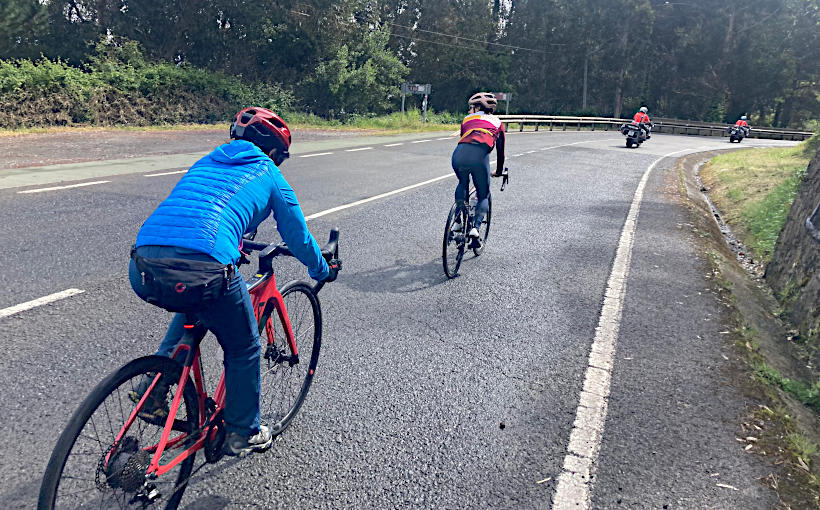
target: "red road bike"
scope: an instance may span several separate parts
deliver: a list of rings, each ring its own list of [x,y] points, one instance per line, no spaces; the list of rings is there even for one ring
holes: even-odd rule
[[[76,509],[145,508],[156,504],[176,510],[192,475],[196,453],[203,449],[206,462],[197,468],[220,460],[226,435],[224,424],[225,385],[223,373],[212,397],[207,393],[199,346],[207,331],[193,316],[187,315],[184,335],[172,357],[148,356],[133,360],[101,381],[75,412],[58,440],[45,472],[39,496],[38,509]],[[324,284],[292,281],[277,289],[271,261],[278,256],[293,256],[285,244],[272,245],[243,240],[243,252],[259,251],[257,272],[248,284],[262,342],[261,416],[276,437],[286,429],[303,404],[313,379],[321,347],[322,319],[317,294]],[[145,412],[147,402],[167,387],[164,400],[170,402],[166,418]],[[338,260],[338,230],[334,229],[322,253],[327,261]],[[146,391],[136,390],[145,377],[152,382]]]

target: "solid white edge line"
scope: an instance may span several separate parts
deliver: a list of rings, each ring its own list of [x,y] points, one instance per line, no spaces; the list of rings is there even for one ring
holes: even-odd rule
[[[151,177],[162,176],[186,173],[188,172],[187,168],[186,170],[182,170],[166,172],[150,174],[145,174],[144,177]]]
[[[34,193],[65,189],[82,187],[87,186],[105,183],[112,182],[108,180],[104,180],[102,181],[98,181],[82,183],[70,185],[49,187],[30,190],[18,191],[17,194],[23,194]]]
[[[590,510],[591,503],[592,478],[595,474],[596,464],[606,420],[614,353],[621,320],[632,251],[642,197],[650,174],[660,161],[675,154],[693,150],[685,149],[666,154],[653,162],[644,173],[635,192],[627,217],[623,226],[611,272],[604,294],[604,301],[590,352],[584,381],[563,466],[563,471],[558,477],[556,490],[553,499],[552,510]]]
[[[344,151],[349,152],[354,152],[359,151],[370,150],[374,148],[372,147],[364,147],[362,148],[347,149]]]
[[[82,293],[85,291],[80,289],[71,288],[66,290],[23,303],[0,310],[0,319],[4,318],[17,313],[57,301],[78,294]]]

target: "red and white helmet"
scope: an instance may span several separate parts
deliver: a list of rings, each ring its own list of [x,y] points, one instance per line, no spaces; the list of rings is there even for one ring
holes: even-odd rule
[[[255,144],[267,155],[274,149],[278,149],[277,154],[281,155],[283,160],[289,156],[288,150],[291,143],[291,133],[286,123],[279,116],[269,109],[258,107],[248,107],[237,113],[230,128],[230,137],[234,139],[243,139]]]

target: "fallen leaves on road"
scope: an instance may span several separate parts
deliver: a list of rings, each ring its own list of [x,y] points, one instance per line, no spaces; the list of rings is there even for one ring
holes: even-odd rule
[[[797,456],[798,464],[801,468],[810,473],[811,472],[809,467],[802,458],[802,457]]]
[[[717,483],[716,486],[723,488],[727,488],[735,491],[739,491],[739,489],[731,485],[719,483]]]

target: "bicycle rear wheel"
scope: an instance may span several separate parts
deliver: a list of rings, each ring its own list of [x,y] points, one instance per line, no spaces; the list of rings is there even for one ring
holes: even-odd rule
[[[175,394],[182,367],[168,357],[148,356],[133,360],[104,379],[86,398],[70,419],[58,440],[46,469],[40,491],[38,505],[38,510],[55,509],[144,508],[146,501],[139,493],[147,494],[145,473],[153,455],[152,447],[159,443],[165,420],[158,418],[136,418],[119,442],[115,439],[136,407],[133,399],[141,397],[138,387],[146,375],[152,382],[157,375],[167,386],[166,399],[170,402]],[[165,510],[175,510],[178,506],[192,471],[195,455],[191,455],[166,474],[149,482],[159,493],[152,503],[163,502]],[[197,397],[193,384],[189,377],[175,420],[171,440],[195,430],[199,416]],[[160,463],[166,463],[184,450],[184,440],[173,446],[167,446]]]
[[[492,205],[491,194],[488,197],[488,210],[480,229],[479,230],[479,237],[482,242],[480,246],[472,248],[475,256],[479,256],[483,252],[485,243],[486,243],[488,236],[490,227],[492,211]]]
[[[274,437],[281,434],[290,424],[304,402],[312,382],[318,361],[321,344],[322,325],[320,304],[310,285],[304,282],[290,282],[281,289],[286,311],[284,317],[276,313],[272,302],[268,304],[259,322],[262,345],[261,368],[261,389],[260,408],[262,421],[268,424]],[[294,352],[285,335],[285,320],[289,320],[296,344],[296,352]]]
[[[453,278],[457,275],[466,247],[466,231],[468,224],[467,219],[466,208],[455,202],[449,212],[444,231],[442,253],[443,268],[445,273],[448,278]],[[457,223],[461,223],[461,230],[454,232],[453,225]]]

